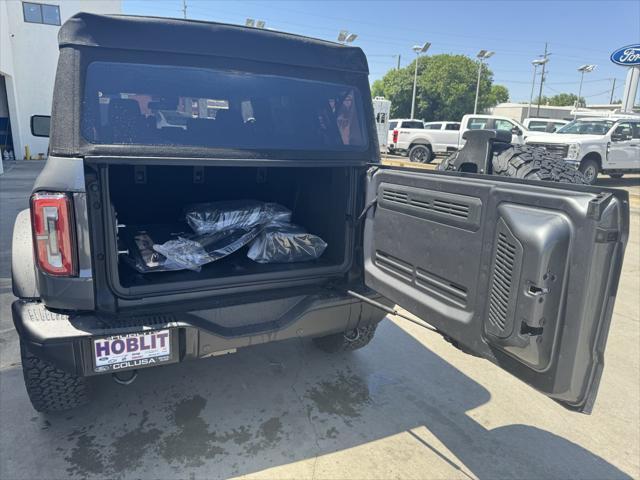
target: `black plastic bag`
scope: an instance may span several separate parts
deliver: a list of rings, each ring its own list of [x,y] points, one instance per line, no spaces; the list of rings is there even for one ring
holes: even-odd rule
[[[267,203],[251,200],[240,200],[238,201],[224,201],[190,205],[185,211],[185,218],[190,227],[198,234],[222,232],[229,229],[244,228],[250,229],[258,225],[265,225],[273,221],[288,223],[291,218],[291,211],[277,203]]]
[[[258,263],[291,263],[315,260],[321,256],[327,247],[327,243],[318,236],[308,233],[300,226],[275,222],[266,226],[250,246],[247,256]]]

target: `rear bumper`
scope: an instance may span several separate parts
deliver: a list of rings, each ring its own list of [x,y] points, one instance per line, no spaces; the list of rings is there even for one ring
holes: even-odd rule
[[[246,346],[298,337],[315,337],[350,330],[357,326],[381,321],[386,313],[338,291],[313,295],[275,299],[247,304],[230,304],[213,309],[192,311],[149,313],[111,318],[88,313],[65,314],[48,310],[42,303],[17,300],[12,305],[13,321],[22,341],[26,343],[31,352],[67,372],[81,376],[88,376],[100,374],[94,367],[92,339],[160,329],[172,329],[172,350],[175,354],[173,359],[178,362],[222,354]],[[367,296],[377,301],[388,302],[377,294],[368,291]],[[241,326],[232,325],[234,318],[244,317]],[[252,312],[256,320],[253,324],[247,317],[247,312]]]

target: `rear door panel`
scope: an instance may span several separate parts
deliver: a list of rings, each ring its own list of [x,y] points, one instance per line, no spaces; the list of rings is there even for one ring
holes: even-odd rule
[[[441,173],[383,168],[371,175],[368,191],[368,202],[377,200],[376,208],[369,211],[365,225],[366,284],[432,325],[465,349],[488,359],[569,408],[587,412],[591,409],[602,367],[602,359],[628,231],[628,206],[626,192],[608,191],[592,187],[572,186],[567,191],[562,185],[539,182],[535,184],[495,177],[447,175]]]

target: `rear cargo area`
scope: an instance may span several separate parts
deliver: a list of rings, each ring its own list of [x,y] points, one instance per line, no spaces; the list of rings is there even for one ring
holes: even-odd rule
[[[108,191],[111,214],[107,215],[105,229],[115,240],[111,265],[118,265],[110,276],[120,288],[133,292],[140,287],[146,295],[155,291],[184,290],[265,282],[300,277],[329,277],[346,273],[351,260],[352,223],[347,221],[353,214],[353,201],[350,196],[356,173],[353,168],[330,167],[317,168],[311,167],[207,167],[152,165],[143,166],[123,165],[112,165],[107,168]],[[141,273],[131,265],[131,251],[137,247],[131,240],[131,232],[142,230],[188,231],[184,213],[187,206],[198,203],[251,200],[276,203],[292,210],[291,222],[322,238],[328,246],[318,259],[295,263],[259,263],[247,257],[248,245],[225,257],[203,266],[200,271],[185,270]]]

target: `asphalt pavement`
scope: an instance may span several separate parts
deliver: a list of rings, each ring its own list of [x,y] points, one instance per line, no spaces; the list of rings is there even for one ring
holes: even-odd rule
[[[27,207],[28,192],[43,162],[5,162],[5,174],[0,177],[0,478],[4,480],[45,478],[186,479],[238,477],[292,479],[317,478],[337,479],[566,478],[595,479],[640,478],[640,211],[632,209],[631,233],[606,353],[606,365],[593,415],[571,413],[488,362],[461,353],[435,334],[405,321],[385,319],[369,347],[351,354],[328,355],[315,349],[309,340],[293,340],[242,349],[231,355],[141,371],[138,381],[125,388],[105,376],[93,381],[92,404],[60,415],[40,415],[30,407],[23,384],[17,337],[11,321],[10,241],[13,222],[18,211]],[[637,178],[618,180],[632,192],[640,183]],[[616,183],[605,179],[608,187]]]

